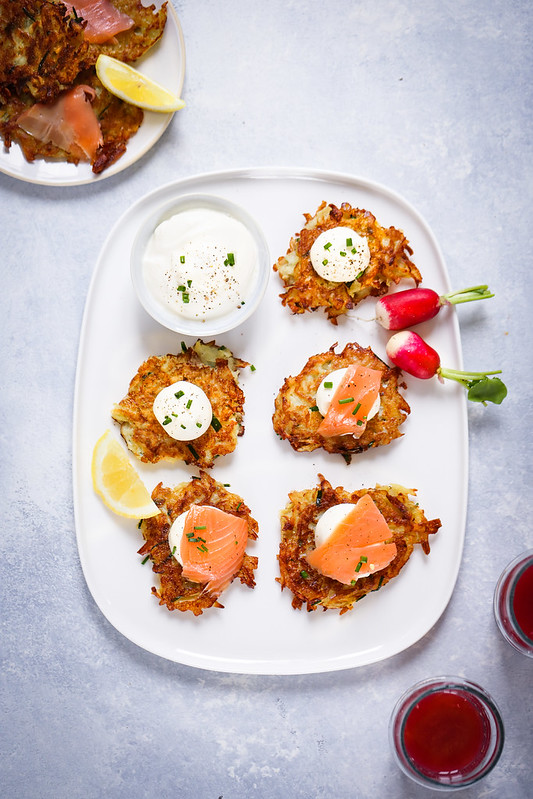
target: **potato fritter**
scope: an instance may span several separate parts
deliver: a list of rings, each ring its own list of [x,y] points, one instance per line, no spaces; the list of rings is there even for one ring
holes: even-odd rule
[[[67,15],[65,6],[42,0],[0,0],[0,101],[6,102],[13,97],[26,98],[26,102],[38,101],[43,102],[52,100],[64,89],[71,85],[84,65],[90,48],[83,36],[84,25],[71,15]],[[2,108],[2,117],[6,112]]]
[[[340,208],[323,201],[313,216],[305,212],[306,223],[302,230],[291,239],[286,255],[280,257],[273,268],[278,272],[286,288],[285,292],[280,295],[283,305],[289,307],[295,315],[324,308],[330,321],[337,325],[337,318],[353,308],[368,295],[378,296],[386,293],[393,282],[397,284],[400,280],[410,278],[418,285],[422,278],[420,272],[410,258],[413,252],[404,234],[393,227],[383,229],[370,211],[353,207],[348,203],[342,203]],[[311,263],[310,250],[315,240],[325,231],[340,226],[349,227],[367,240],[370,252],[370,263],[363,273],[349,283],[339,283],[324,279],[316,272]]]
[[[134,25],[129,29],[117,34],[110,41],[99,44],[90,43],[87,57],[85,61],[86,66],[95,64],[99,54],[102,53],[126,62],[133,62],[142,56],[159,41],[163,34],[167,18],[167,2],[163,3],[158,10],[155,5],[144,6],[141,0],[111,0],[116,9],[133,19]]]
[[[407,562],[416,544],[420,544],[426,556],[430,553],[429,536],[436,533],[442,525],[440,519],[427,520],[422,509],[409,497],[416,494],[416,490],[394,485],[363,489],[351,493],[342,487],[335,488],[319,473],[317,488],[289,493],[289,503],[281,514],[281,539],[278,558],[281,577],[277,579],[283,589],[287,588],[293,593],[292,606],[298,610],[305,604],[308,611],[323,609],[339,609],[341,615],[351,609],[356,602],[371,592],[376,591],[396,576]],[[311,567],[304,556],[315,547],[315,529],[318,519],[328,508],[341,503],[355,503],[365,494],[369,494],[384,517],[393,534],[392,538],[397,548],[396,557],[386,568],[355,580],[355,585],[349,586],[323,575]]]
[[[243,435],[244,394],[237,382],[239,370],[248,365],[245,361],[235,358],[227,348],[197,341],[193,347],[187,348],[183,345],[184,350],[176,355],[152,356],[141,365],[130,383],[128,393],[112,410],[112,418],[121,425],[121,433],[129,449],[142,461],[155,463],[164,459],[177,460],[203,468],[212,467],[216,458],[234,451],[239,436]],[[183,380],[196,384],[204,391],[211,403],[213,414],[213,422],[206,432],[198,438],[189,442],[176,440],[169,436],[153,414],[153,403],[158,393],[167,386]]]
[[[185,579],[182,574],[182,566],[172,555],[168,541],[169,530],[177,517],[190,508],[193,504],[213,506],[246,520],[248,527],[248,541],[255,540],[258,536],[258,525],[242,498],[235,494],[228,492],[224,486],[214,480],[205,472],[201,471],[199,478],[193,478],[190,482],[181,484],[172,489],[164,487],[159,483],[152,493],[152,498],[162,512],[158,515],[141,521],[140,527],[145,543],[138,552],[142,556],[148,556],[152,562],[152,569],[160,577],[160,589],[152,587],[152,592],[159,600],[159,605],[165,605],[170,610],[190,611],[196,616],[201,615],[204,609],[211,607],[223,608],[214,595],[206,591],[203,585]],[[242,583],[251,588],[255,586],[254,572],[258,564],[258,558],[245,552],[242,564],[234,579],[238,577]]]
[[[398,387],[406,388],[401,381],[401,372],[397,367],[390,368],[368,348],[364,349],[358,343],[348,343],[340,353],[335,353],[335,343],[327,352],[311,356],[299,374],[286,378],[275,400],[275,410],[273,416],[273,426],[277,435],[289,441],[295,451],[312,451],[320,447],[331,453],[341,453],[349,463],[352,455],[362,452],[370,448],[386,445],[402,435],[399,428],[410,413],[410,406],[399,392]],[[323,417],[316,407],[316,392],[323,379],[334,370],[347,367],[353,363],[382,372],[380,392],[380,409],[376,416],[368,420],[365,430],[359,439],[350,434],[330,437],[323,436],[317,432]]]

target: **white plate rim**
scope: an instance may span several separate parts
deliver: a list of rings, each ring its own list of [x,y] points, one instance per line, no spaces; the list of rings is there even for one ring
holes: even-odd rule
[[[345,173],[320,169],[300,167],[250,167],[199,173],[166,183],[149,191],[126,210],[116,222],[104,241],[89,287],[80,331],[78,357],[74,393],[73,426],[73,491],[76,534],[81,565],[90,593],[103,614],[112,625],[128,639],[145,650],[164,658],[191,667],[230,673],[274,675],[308,674],[336,671],[368,665],[390,658],[415,644],[429,632],[444,612],[454,590],[461,561],[465,535],[468,489],[468,439],[466,401],[463,393],[458,403],[463,448],[460,457],[461,470],[465,476],[457,502],[460,507],[461,531],[453,569],[446,594],[442,596],[438,613],[428,627],[414,630],[398,639],[393,649],[355,663],[353,653],[334,657],[329,656],[315,659],[310,663],[295,662],[290,659],[248,658],[225,658],[212,654],[206,657],[184,648],[177,656],[169,654],[164,647],[147,646],[142,637],[122,630],[113,619],[109,609],[103,608],[94,594],[84,561],[78,507],[78,477],[79,455],[76,434],[78,424],[80,367],[80,359],[85,345],[91,301],[105,249],[117,230],[139,207],[170,191],[187,192],[206,181],[289,179],[332,182],[355,186],[381,194],[401,205],[416,218],[435,248],[447,280],[448,275],[441,249],[429,225],[417,209],[399,193],[374,180]],[[454,317],[451,321],[459,348],[457,368],[462,368],[458,320]]]
[[[65,187],[96,184],[125,170],[144,157],[163,135],[176,112],[163,114],[145,111],[145,117],[140,129],[147,124],[148,118],[158,123],[151,137],[147,140],[139,151],[132,154],[128,147],[122,157],[108,168],[99,174],[92,173],[90,165],[86,164],[75,165],[64,162],[46,162],[47,168],[53,170],[55,166],[60,171],[69,172],[68,177],[58,175],[58,177],[32,176],[28,171],[33,165],[26,161],[18,144],[13,141],[10,150],[6,150],[0,140],[0,173],[25,183],[53,187]],[[167,26],[170,19],[174,27],[174,33],[179,45],[176,65],[178,77],[175,93],[181,95],[185,77],[185,42],[180,20],[171,0],[167,1]],[[151,50],[140,59],[143,63],[150,63]],[[43,163],[41,158],[33,164]]]

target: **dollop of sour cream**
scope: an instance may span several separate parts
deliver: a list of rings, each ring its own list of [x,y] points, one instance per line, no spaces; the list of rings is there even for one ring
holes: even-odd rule
[[[209,208],[194,208],[177,213],[157,226],[148,243],[143,259],[143,275],[147,289],[158,303],[187,319],[204,320],[216,318],[244,305],[259,267],[259,258],[257,246],[252,235],[243,223],[229,214]]]
[[[153,404],[153,413],[167,434],[178,441],[189,441],[200,437],[208,428],[212,421],[213,416],[211,403],[204,391],[198,385],[185,381],[178,381],[162,389],[157,395]]]
[[[183,563],[181,557],[180,550],[186,519],[189,511],[185,511],[178,516],[173,523],[170,528],[168,536],[168,541],[171,552],[174,558],[183,566]]]
[[[321,277],[333,282],[350,282],[356,279],[368,266],[370,262],[370,252],[367,239],[362,237],[349,227],[340,226],[326,230],[320,234],[312,245],[310,252],[310,257],[313,268]]]
[[[347,370],[346,368],[342,368],[333,371],[324,377],[317,390],[316,395],[316,404],[321,415],[326,416],[332,400]],[[378,394],[367,416],[367,420],[372,419],[379,412],[380,406],[380,396]]]
[[[315,545],[316,549],[327,541],[335,529],[355,507],[355,503],[340,503],[329,508],[320,516],[317,522],[315,530]]]

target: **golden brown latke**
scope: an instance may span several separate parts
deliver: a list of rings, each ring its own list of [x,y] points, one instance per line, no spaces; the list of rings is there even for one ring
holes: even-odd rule
[[[416,494],[416,490],[396,485],[384,486],[378,485],[371,489],[361,489],[351,493],[342,487],[335,488],[319,473],[317,488],[289,493],[289,503],[281,514],[281,540],[278,558],[281,577],[277,580],[283,588],[287,587],[293,594],[292,606],[298,610],[305,604],[308,611],[323,609],[340,609],[341,615],[351,609],[355,603],[371,592],[378,590],[397,575],[408,560],[416,543],[420,544],[426,556],[430,553],[429,536],[436,533],[441,526],[440,519],[427,520],[422,509],[408,497]],[[341,503],[355,503],[365,494],[369,494],[384,517],[393,534],[391,539],[396,544],[397,554],[393,561],[383,570],[358,579],[352,587],[321,574],[310,566],[304,556],[315,547],[315,529],[318,519],[328,508]]]
[[[89,46],[83,35],[84,26],[71,15],[67,15],[65,6],[41,0],[0,0],[0,101],[6,102],[13,97],[25,98],[28,104],[34,101],[44,102],[52,100],[64,89],[72,84],[83,67],[88,54]]]
[[[422,278],[420,272],[410,258],[412,250],[404,234],[393,227],[383,229],[369,211],[352,207],[349,203],[342,203],[340,208],[322,201],[314,216],[305,213],[306,224],[302,230],[292,238],[286,255],[280,257],[273,268],[278,272],[286,288],[281,296],[283,305],[289,307],[293,313],[298,314],[324,308],[330,321],[337,325],[337,317],[344,314],[369,295],[378,296],[386,293],[392,283],[399,283],[400,279],[412,278],[417,286]],[[320,234],[327,230],[339,226],[349,227],[367,240],[370,252],[370,262],[364,273],[350,283],[339,283],[327,280],[318,275],[311,264],[310,253],[311,247]]]
[[[214,606],[220,608],[224,607],[216,598],[204,590],[205,586],[190,581],[182,577],[182,566],[171,554],[168,538],[170,528],[177,517],[195,504],[213,506],[246,520],[248,525],[248,540],[256,540],[258,535],[258,525],[242,498],[227,491],[224,486],[213,480],[206,472],[200,471],[200,478],[193,478],[190,482],[181,484],[172,489],[163,487],[161,483],[152,491],[152,498],[162,512],[158,515],[141,521],[140,528],[146,543],[139,550],[140,556],[149,556],[152,562],[152,569],[160,577],[160,589],[152,587],[152,592],[159,600],[159,605],[166,605],[169,610],[191,611],[195,615],[201,615],[204,609]],[[233,579],[238,577],[242,583],[251,588],[255,586],[254,572],[258,564],[258,558],[245,553],[241,567]]]
[[[402,435],[399,428],[410,412],[410,407],[398,390],[398,387],[406,388],[401,381],[401,372],[397,367],[390,368],[368,348],[362,348],[358,343],[348,343],[340,353],[335,353],[335,343],[327,352],[311,356],[300,373],[294,377],[287,377],[275,400],[275,410],[273,416],[273,426],[277,435],[288,440],[295,451],[312,451],[321,447],[331,453],[341,453],[349,463],[352,455],[374,447],[386,445]],[[324,377],[334,370],[347,367],[352,364],[382,371],[380,394],[381,405],[378,414],[368,421],[363,434],[357,439],[352,434],[329,437],[323,436],[316,431],[324,418],[316,407],[316,392]]]
[[[73,13],[68,15],[64,5],[56,2],[0,0],[0,135],[8,149],[14,141],[19,144],[26,159],[31,162],[37,158],[78,163],[80,159],[49,142],[41,142],[17,126],[17,117],[36,102],[53,102],[61,91],[79,84],[91,85],[97,94],[92,104],[101,127],[103,142],[92,163],[93,172],[98,174],[118,160],[126,150],[128,140],[136,133],[144,118],[143,110],[126,103],[108,92],[97,78],[94,67],[99,54],[104,53],[129,63],[144,54],[162,37],[167,17],[167,3],[158,9],[153,5],[146,7],[138,0],[113,0],[116,8],[131,17],[135,23],[129,30],[116,35],[110,42],[101,44],[87,43],[83,37],[84,22]]]
[[[126,152],[127,142],[138,130],[143,120],[143,110],[121,100],[107,91],[101,83],[93,70],[82,73],[73,85],[81,84],[91,86],[95,91],[95,98],[91,103],[99,122],[104,143],[99,147],[92,164],[92,170],[96,175],[118,160]],[[38,158],[79,164],[79,158],[49,142],[41,142],[17,126],[17,117],[31,104],[14,97],[6,106],[9,119],[5,124],[0,123],[0,131],[8,147],[13,140],[18,143],[27,161],[31,162]]]
[[[112,416],[121,426],[121,433],[129,449],[142,461],[154,463],[164,459],[177,460],[203,468],[212,467],[216,458],[234,451],[238,437],[244,434],[243,416],[244,394],[237,383],[238,371],[249,364],[235,357],[227,348],[197,341],[193,347],[187,348],[183,345],[183,351],[175,355],[151,356],[140,367],[130,383],[128,394],[112,410]],[[177,441],[168,435],[156,418],[153,412],[153,403],[158,393],[165,387],[181,380],[186,380],[201,387],[211,402],[214,419],[213,423],[203,435],[191,442]]]
[[[110,41],[99,44],[90,43],[87,57],[85,61],[86,66],[95,64],[99,54],[102,53],[126,62],[131,62],[137,60],[159,41],[163,34],[167,18],[167,2],[163,3],[158,10],[155,5],[146,6],[142,4],[141,0],[112,0],[114,7],[134,20],[134,25],[129,29],[117,34]]]

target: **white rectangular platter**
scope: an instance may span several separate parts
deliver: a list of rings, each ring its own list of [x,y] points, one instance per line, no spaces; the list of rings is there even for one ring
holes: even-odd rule
[[[403,427],[404,436],[390,445],[354,457],[348,466],[342,457],[323,452],[297,453],[275,435],[271,423],[275,397],[286,376],[298,374],[309,356],[354,340],[384,359],[388,334],[373,320],[375,300],[368,297],[334,327],[321,312],[295,316],[280,304],[281,280],[273,271],[263,301],[254,315],[237,329],[216,339],[257,368],[240,373],[245,397],[245,432],[234,453],[219,460],[211,474],[243,497],[259,524],[259,539],[248,550],[259,558],[254,591],[235,581],[221,598],[224,609],[212,608],[199,617],[163,608],[150,593],[158,578],[136,553],[143,542],[136,523],[111,514],[92,490],[91,460],[94,444],[107,428],[119,433],[110,416],[111,407],[126,394],[130,380],[147,356],[179,352],[182,339],[189,345],[195,342],[158,326],[139,305],[130,280],[129,254],[140,220],[167,199],[186,193],[218,194],[242,205],[256,218],[268,240],[272,265],[287,249],[291,237],[304,226],[304,211],[313,214],[323,200],[338,205],[343,202],[372,211],[381,225],[399,227],[409,239],[424,285],[442,293],[450,289],[442,254],[427,224],[407,201],[382,186],[358,178],[320,171],[264,168],[199,175],[162,187],[141,199],[118,220],[103,245],[89,291],[81,333],[75,395],[73,438],[73,487],[78,550],[88,586],[103,614],[124,636],[152,653],[190,666],[234,673],[291,674],[331,671],[374,663],[404,650],[425,635],[444,611],[454,587],[462,553],[467,503],[468,439],[464,390],[456,384],[405,378],[411,413]],[[349,490],[396,482],[418,490],[417,497],[428,518],[440,517],[443,528],[432,538],[429,558],[418,547],[398,577],[347,612],[293,610],[289,591],[281,591],[278,581],[279,512],[287,503],[288,492],[316,486],[318,473]],[[462,363],[458,324],[453,309],[445,308],[437,318],[416,328],[440,354],[444,365],[460,369]],[[142,464],[131,457],[150,491],[160,481],[171,487],[198,472],[181,464]]]

